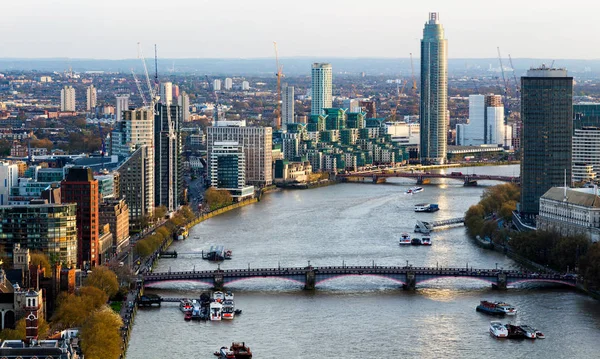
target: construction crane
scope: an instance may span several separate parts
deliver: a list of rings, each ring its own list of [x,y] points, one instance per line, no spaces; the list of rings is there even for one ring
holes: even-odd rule
[[[411,52],[410,54],[411,69],[412,85],[412,91],[415,92],[417,91],[417,86],[414,72],[413,57]]]
[[[273,43],[274,47],[276,63],[277,89],[277,112],[275,124],[276,129],[279,129],[281,125],[281,79],[283,75],[283,66],[279,64],[278,53],[277,43],[274,41]]]
[[[515,82],[515,94],[518,95],[516,94],[520,93],[520,88],[516,75],[516,71],[512,61],[511,55],[509,54],[508,53],[509,62],[512,69],[514,82]]]
[[[143,92],[143,90],[141,84],[136,75],[133,69],[131,69],[131,72],[133,77],[140,96],[142,100],[144,107],[148,107],[148,103]]]
[[[158,101],[156,93],[151,83],[147,66],[143,53],[142,49],[141,44],[142,43],[138,42],[138,57],[142,62],[146,79],[148,90],[150,97],[150,101],[148,104],[154,110],[155,105]]]
[[[507,98],[509,94],[508,91],[508,86],[507,81],[505,75],[504,69],[501,56],[500,49],[501,48],[497,47],[498,55],[499,62],[502,76],[504,87],[504,95],[505,99]],[[505,102],[505,106],[507,105]]]

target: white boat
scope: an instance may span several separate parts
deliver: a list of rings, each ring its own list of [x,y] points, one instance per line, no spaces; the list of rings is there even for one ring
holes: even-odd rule
[[[232,300],[228,300],[226,299],[223,304],[222,311],[222,319],[226,320],[230,320],[234,319],[235,314],[235,310],[234,301]]]
[[[400,245],[410,245],[411,243],[411,238],[409,234],[405,232],[401,234],[399,242]]]
[[[545,339],[545,335],[542,332],[538,330],[536,330],[536,338],[539,339]]]
[[[188,299],[182,299],[180,302],[180,310],[183,312],[187,312],[192,311],[193,307],[193,302]]]
[[[408,194],[413,194],[421,192],[424,190],[423,187],[412,187],[405,192]]]
[[[232,300],[234,299],[234,295],[231,291],[227,291],[225,294],[224,299],[227,300]]]
[[[225,299],[225,295],[224,293],[220,291],[217,291],[213,293],[213,298],[216,302],[220,302],[221,304]]]
[[[493,304],[496,304],[496,308],[501,311],[506,315],[512,316],[517,314],[517,309],[511,305],[507,303],[501,302],[496,302]]]
[[[421,240],[421,244],[424,245],[429,245],[433,244],[431,242],[431,238],[429,237],[422,237]]]
[[[507,338],[508,336],[508,331],[507,329],[501,322],[497,321],[492,321],[491,323],[490,321],[490,326],[489,330],[491,335],[497,338]]]
[[[223,306],[221,303],[215,302],[211,302],[209,308],[210,316],[210,320],[213,321],[221,321],[222,319],[222,310]]]
[[[438,204],[424,203],[418,203],[420,204],[415,204],[414,211],[417,212],[434,212],[438,210],[439,210],[439,208]]]
[[[537,331],[533,328],[527,325],[520,325],[519,327],[523,332],[526,337],[527,338],[532,339],[536,339],[537,335],[536,334]]]

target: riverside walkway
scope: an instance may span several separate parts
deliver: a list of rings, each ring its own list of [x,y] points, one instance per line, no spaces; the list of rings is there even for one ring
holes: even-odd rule
[[[143,275],[144,286],[167,282],[199,282],[207,285],[217,290],[221,290],[228,285],[241,280],[253,278],[279,278],[293,281],[303,285],[304,289],[313,290],[320,284],[338,277],[351,276],[374,276],[387,278],[401,284],[406,289],[415,289],[418,284],[441,278],[453,278],[476,279],[491,283],[494,288],[502,289],[525,282],[556,283],[572,287],[576,286],[576,279],[569,275],[535,273],[497,269],[452,268],[397,266],[338,266],[314,267],[309,265],[304,267],[240,269],[169,272],[147,273]]]

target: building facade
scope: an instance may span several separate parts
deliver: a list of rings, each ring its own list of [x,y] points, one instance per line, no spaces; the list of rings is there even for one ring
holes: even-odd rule
[[[510,145],[509,131],[504,123],[504,109],[500,95],[469,95],[469,124],[457,124],[456,144],[462,146],[477,146],[485,144]]]
[[[314,63],[312,66],[312,80],[311,111],[311,115],[319,115],[324,113],[324,108],[332,108],[332,66],[328,63]]]
[[[232,197],[239,199],[252,196],[254,192],[254,186],[246,186],[246,165],[244,148],[238,142],[230,141],[224,141],[222,142],[215,142],[211,150],[210,163],[210,172],[211,186],[215,188],[227,190],[231,193]]]
[[[86,109],[89,113],[90,112],[96,107],[97,103],[97,90],[92,83],[86,90]]]
[[[282,105],[282,117],[281,115],[282,124],[286,125],[295,122],[294,117],[294,107],[295,103],[294,96],[294,86],[284,86],[282,90],[282,99],[281,97]]]
[[[0,243],[7,253],[12,253],[15,245],[34,251],[40,251],[50,258],[57,258],[60,262],[69,265],[76,265],[78,256],[77,207],[77,203],[49,204],[34,204],[5,206],[0,206]]]
[[[227,90],[231,90],[233,86],[233,82],[232,78],[225,78],[224,85],[224,89]]]
[[[573,78],[567,76],[567,71],[563,69],[554,69],[543,66],[528,71],[527,76],[521,77],[521,106],[522,134],[521,147],[522,151],[521,170],[521,199],[519,210],[524,216],[532,218],[539,212],[539,198],[551,188],[562,185],[571,179],[572,163],[573,109],[572,103],[573,89]]]
[[[62,90],[61,91],[61,97],[60,110],[63,112],[74,112],[76,108],[75,89],[71,86],[64,86]]]
[[[573,182],[581,182],[594,181],[600,174],[600,127],[582,127],[584,128],[575,129],[573,134],[572,151],[573,161],[572,159]]]
[[[170,82],[160,83],[160,102],[165,105],[168,105],[172,104],[173,100],[173,84]]]
[[[449,122],[449,116],[447,106],[447,41],[444,37],[444,30],[439,20],[438,13],[430,13],[428,21],[425,25],[421,42],[421,85],[420,108],[420,154],[421,162],[426,163],[442,164],[446,161],[447,139],[447,134]]]
[[[77,210],[78,258],[77,262],[79,267],[84,268],[87,266],[92,267],[99,264],[99,250],[98,243],[100,222],[99,224],[99,205],[98,182],[94,177],[90,167],[71,167],[61,183],[61,201],[64,203],[77,203]]]
[[[124,199],[129,209],[131,227],[140,228],[140,225],[144,218],[154,215],[154,164],[153,147],[146,145],[142,145],[127,158],[117,169],[120,175],[119,188],[120,198]]]
[[[216,127],[207,127],[207,158],[211,158],[213,148],[215,143],[227,141],[236,142],[243,147],[245,156],[246,179],[246,183],[252,185],[262,187],[272,184],[272,128],[269,127],[220,126]],[[209,166],[209,177],[211,176]]]
[[[9,197],[11,193],[12,188],[18,185],[18,165],[5,162],[0,162],[0,205],[5,205],[9,204]]]
[[[129,96],[127,95],[121,95],[116,97],[116,109],[115,118],[117,122],[118,122],[122,120],[122,112],[128,110],[129,110]]]
[[[160,103],[156,107],[156,112],[154,128],[154,142],[155,146],[154,150],[155,162],[154,172],[155,180],[154,190],[155,194],[155,206],[159,206],[164,205],[170,213],[175,211],[183,200],[183,168],[181,134],[182,114],[181,107],[174,105],[167,105]]]
[[[113,198],[107,200],[100,205],[99,209],[100,225],[108,224],[110,226],[110,230],[112,234],[113,241],[112,245],[114,253],[120,253],[129,243],[130,236],[129,235],[129,209],[125,200]]]
[[[189,95],[184,91],[177,97],[178,101],[178,104],[181,109],[182,113],[182,122],[186,122],[190,121],[190,102]]]
[[[122,112],[122,119],[115,124],[115,128],[111,135],[111,155],[116,155],[126,157],[135,151],[139,146],[146,145],[154,147],[154,114],[153,109],[143,108],[132,110],[126,110]]]

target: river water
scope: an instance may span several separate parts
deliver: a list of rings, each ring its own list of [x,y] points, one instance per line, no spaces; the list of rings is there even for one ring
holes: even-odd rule
[[[212,358],[215,350],[234,341],[245,341],[252,349],[255,358],[522,358],[597,358],[600,351],[600,307],[595,300],[561,287],[528,284],[502,291],[491,290],[490,284],[471,279],[442,279],[420,284],[414,292],[404,291],[393,281],[375,277],[361,276],[334,279],[318,285],[315,292],[304,292],[300,284],[279,279],[256,278],[237,282],[227,288],[235,292],[236,306],[244,313],[229,322],[185,322],[177,304],[165,303],[161,308],[141,309],[136,318],[127,355],[128,359],[157,358]],[[462,216],[469,206],[478,201],[484,188],[496,183],[482,181],[479,187],[463,187],[460,181],[439,179],[414,196],[403,193],[415,183],[408,179],[392,179],[386,184],[342,184],[310,190],[289,190],[268,194],[259,203],[215,217],[194,227],[188,240],[174,244],[172,248],[180,252],[193,252],[208,248],[212,244],[222,244],[233,251],[233,259],[220,264],[222,268],[297,266],[355,265],[395,265],[471,267],[478,268],[517,268],[516,263],[501,254],[479,248],[466,236],[464,227],[432,233],[432,247],[398,246],[398,239],[401,232],[412,232],[416,219],[438,220]],[[489,321],[494,319],[474,311],[478,302],[485,299],[506,301],[516,306],[520,312],[511,322],[535,326],[546,334],[547,339],[533,341],[495,340],[488,335]],[[162,259],[154,272],[173,270],[216,269],[217,265],[192,256],[183,255],[176,259]],[[169,297],[196,297],[208,287],[195,283],[163,283],[147,291]],[[518,166],[461,168],[462,173],[518,175]],[[413,206],[421,202],[439,204],[441,210],[435,213],[414,213]]]

